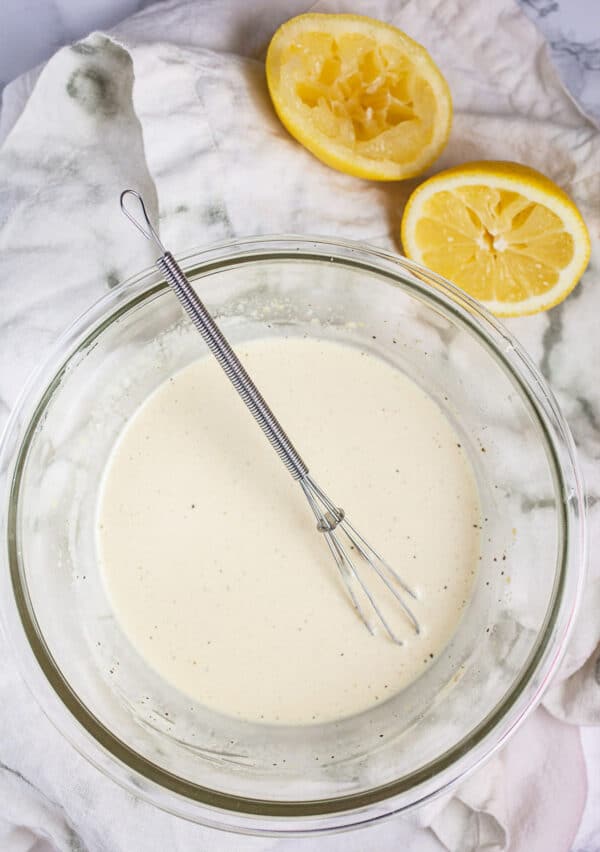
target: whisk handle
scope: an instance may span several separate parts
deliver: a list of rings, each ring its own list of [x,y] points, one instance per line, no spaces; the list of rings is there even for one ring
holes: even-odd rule
[[[170,252],[165,252],[157,261],[157,266],[175,293],[181,304],[245,404],[290,473],[296,481],[308,474],[308,469],[292,443],[230,345]]]

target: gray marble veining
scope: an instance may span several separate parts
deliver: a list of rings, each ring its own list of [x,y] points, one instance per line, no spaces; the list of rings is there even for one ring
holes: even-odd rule
[[[583,111],[596,125],[600,128],[600,7],[596,0],[518,0],[521,7],[545,36],[552,59],[564,86]]]

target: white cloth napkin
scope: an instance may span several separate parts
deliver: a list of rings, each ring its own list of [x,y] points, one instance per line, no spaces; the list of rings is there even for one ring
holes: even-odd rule
[[[249,7],[238,0],[168,0],[127,21],[109,36],[98,34],[58,52],[41,72],[6,90],[3,129],[9,133],[0,150],[0,417],[4,417],[28,374],[66,324],[106,290],[153,259],[150,251],[123,226],[117,198],[124,185],[139,189],[159,217],[163,240],[175,252],[234,236],[287,231],[352,237],[395,249],[403,203],[416,181],[390,185],[370,184],[329,170],[296,144],[276,121],[266,92],[262,57],[270,36],[281,21],[308,8],[301,0],[258,0]],[[395,24],[428,47],[450,83],[456,112],[451,141],[434,170],[471,159],[514,159],[540,168],[570,192],[584,213],[595,241],[594,258],[582,284],[564,305],[551,313],[513,322],[512,326],[550,378],[575,429],[590,495],[600,495],[600,391],[592,365],[600,363],[598,260],[600,176],[600,135],[581,115],[561,87],[537,31],[510,0],[478,5],[467,0],[362,0],[359,10]],[[570,848],[583,812],[587,840],[600,825],[587,798],[584,759],[577,725],[600,725],[600,577],[597,561],[592,563],[580,616],[560,675],[544,700],[548,711],[538,709],[503,750],[453,793],[414,813],[353,834],[319,839],[318,850],[510,850],[517,852]],[[229,837],[180,821],[139,802],[96,773],[48,725],[9,662],[0,672],[0,847],[8,852],[36,849],[145,850],[313,849],[315,841]],[[356,3],[328,1],[310,7],[319,11],[356,11]],[[593,545],[600,535],[600,501],[590,506]],[[600,781],[588,772],[589,795],[600,795]],[[30,97],[19,117],[23,91]]]

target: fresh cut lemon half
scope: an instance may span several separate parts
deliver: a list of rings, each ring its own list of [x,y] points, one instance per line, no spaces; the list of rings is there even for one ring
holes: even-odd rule
[[[511,162],[483,161],[455,167],[440,173],[421,184],[410,196],[402,219],[401,238],[406,255],[447,278],[484,304],[493,314],[506,317],[530,314],[549,309],[564,299],[575,287],[588,264],[590,253],[590,238],[583,218],[569,196],[548,178],[531,168]]]
[[[367,17],[348,14],[309,14],[290,19],[276,31],[269,46],[266,62],[267,83],[275,110],[287,130],[314,155],[332,167],[358,177],[379,180],[398,180],[418,175],[427,169],[444,148],[449,135],[452,116],[451,98],[447,83],[425,48],[394,27]]]

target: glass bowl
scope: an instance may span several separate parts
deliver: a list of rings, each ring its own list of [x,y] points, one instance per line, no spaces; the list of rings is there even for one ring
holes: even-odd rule
[[[233,344],[253,338],[289,334],[332,339],[369,349],[409,376],[437,402],[460,435],[476,474],[482,506],[482,551],[473,597],[451,642],[415,683],[372,709],[341,721],[301,726],[268,725],[239,721],[194,704],[158,676],[131,647],[111,611],[95,557],[95,524],[99,487],[106,460],[124,424],[147,396],[170,375],[204,353],[204,345],[157,272],[147,270],[104,296],[66,332],[20,398],[4,436],[1,459],[3,528],[2,621],[25,678],[47,715],[85,757],[134,793],[175,814],[224,829],[259,833],[314,832],[359,825],[413,806],[448,788],[492,753],[536,704],[558,663],[576,607],[584,566],[583,499],[571,436],[551,392],[512,336],[477,304],[443,279],[397,256],[362,245],[333,240],[281,237],[231,242],[183,257],[182,265]]]

